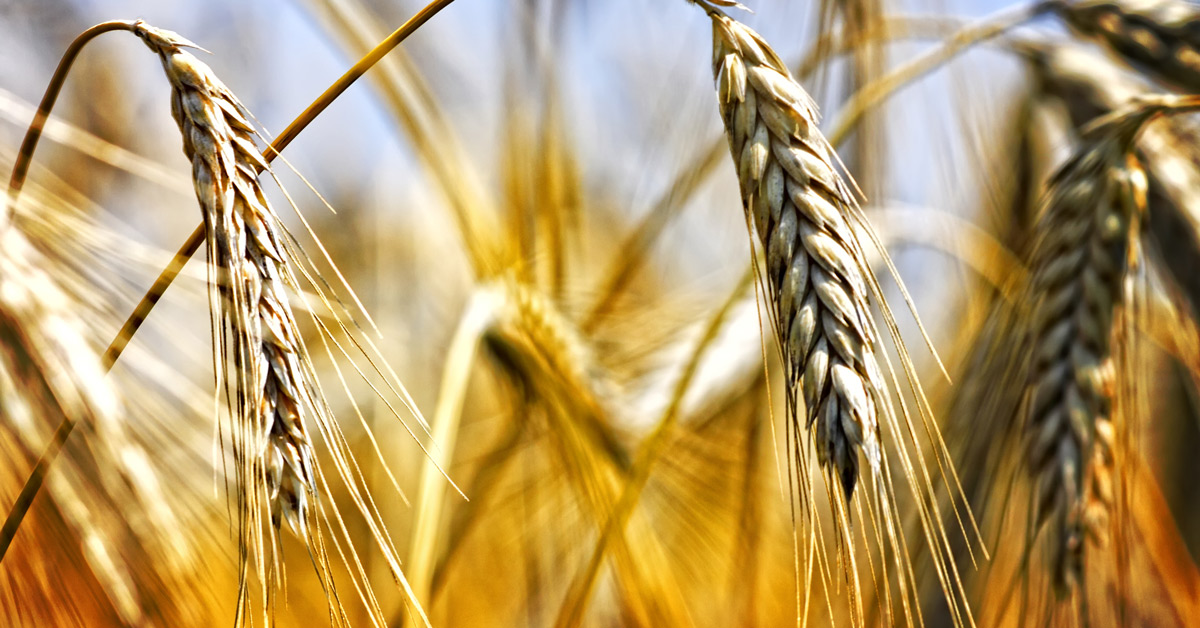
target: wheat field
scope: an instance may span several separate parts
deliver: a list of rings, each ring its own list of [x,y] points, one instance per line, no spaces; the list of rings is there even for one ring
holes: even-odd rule
[[[0,166],[10,171],[0,235],[0,626],[752,627],[1159,627],[1200,625],[1200,273],[1200,5],[1184,0],[1042,0],[1030,3],[817,0],[282,0],[191,2],[15,0],[0,5]]]

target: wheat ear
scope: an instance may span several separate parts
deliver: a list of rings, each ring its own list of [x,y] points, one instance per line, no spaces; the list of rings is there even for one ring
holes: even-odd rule
[[[1068,595],[1084,577],[1083,561],[1086,536],[1103,537],[1112,501],[1112,471],[1114,380],[1113,350],[1114,316],[1122,301],[1127,269],[1136,256],[1139,228],[1146,209],[1147,177],[1131,148],[1144,124],[1164,110],[1161,101],[1152,101],[1108,115],[1085,129],[1083,147],[1052,177],[1045,207],[1039,219],[1030,255],[1028,352],[1025,410],[1029,461],[1035,476],[1034,521],[1039,528],[1052,520],[1051,570],[1057,595]]]
[[[869,307],[878,304],[911,388],[941,477],[958,490],[952,493],[952,509],[965,536],[968,521],[978,535],[972,514],[960,510],[961,489],[894,319],[865,255],[863,238],[874,246],[895,276],[895,268],[839,171],[837,154],[818,127],[816,105],[760,35],[726,15],[710,2],[696,1],[711,17],[713,29],[713,67],[718,101],[740,185],[746,218],[765,255],[762,282],[785,372],[789,439],[800,432],[800,403],[819,466],[839,484],[842,500],[827,491],[837,526],[839,555],[846,560],[850,597],[859,624],[865,623],[851,521],[852,499],[865,459],[871,482],[864,515],[863,542],[879,547],[885,572],[894,569],[904,620],[893,616],[890,576],[875,582],[889,622],[922,623],[911,604],[913,575],[892,476],[891,462],[882,447],[883,427],[894,436],[895,459],[912,493],[922,536],[935,557],[935,569],[956,625],[973,625],[956,565],[946,559],[950,543],[944,528],[929,463],[920,449],[910,450],[906,441],[916,437],[913,415],[900,397],[902,412],[896,413],[881,360],[894,387],[900,383],[884,351]],[[805,471],[807,455],[794,440],[789,446],[804,517],[813,516],[812,488]],[[809,533],[810,557],[815,543],[824,543],[819,526]],[[823,578],[829,578],[827,550],[817,555]],[[897,275],[901,290],[911,308],[912,302]]]
[[[285,289],[297,285],[287,264],[283,230],[258,181],[257,174],[270,169],[255,147],[255,133],[239,101],[204,64],[183,49],[194,45],[178,35],[143,25],[137,32],[160,57],[172,88],[172,113],[184,137],[184,152],[192,162],[194,182],[206,227],[206,241],[210,266],[222,275],[217,285],[222,337],[233,341],[225,349],[237,376],[232,389],[238,426],[234,440],[242,496],[251,508],[259,497],[266,497],[273,525],[285,518],[296,533],[304,537],[309,498],[314,492],[313,455],[304,421],[306,412],[321,405],[301,362],[300,336]]]
[[[1189,93],[1200,92],[1200,24],[1200,10],[1191,2],[1172,0],[1133,1],[1129,0],[1050,0],[1047,4],[1076,32],[1086,37],[1097,39],[1112,52],[1139,71],[1173,88]]]
[[[256,149],[253,130],[240,103],[207,66],[183,49],[194,45],[176,34],[139,23],[134,30],[160,58],[172,88],[172,113],[182,133],[184,152],[192,162],[195,191],[203,214],[210,275],[210,306],[212,311],[216,370],[232,409],[232,439],[241,558],[239,616],[246,607],[251,557],[260,570],[261,593],[269,610],[273,593],[267,582],[282,578],[276,532],[283,520],[318,553],[323,554],[320,541],[314,542],[310,501],[317,495],[314,456],[305,423],[306,416],[328,412],[311,373],[285,289],[297,285],[286,262],[289,254],[281,225],[257,180],[257,173],[270,170]]]
[[[308,428],[313,425],[325,443],[335,469],[351,496],[397,585],[402,589],[407,607],[427,627],[429,622],[403,573],[391,540],[346,441],[325,399],[288,299],[288,290],[297,290],[296,272],[315,288],[326,310],[333,313],[339,331],[354,335],[334,309],[333,296],[322,290],[325,284],[271,207],[256,177],[271,168],[255,148],[255,131],[239,101],[206,66],[184,49],[193,45],[176,34],[137,23],[134,31],[159,55],[172,87],[172,112],[184,137],[184,152],[192,161],[197,198],[202,209],[210,273],[210,295],[217,376],[231,406],[235,482],[240,534],[241,574],[238,623],[249,604],[247,585],[252,562],[256,567],[267,614],[272,610],[272,583],[283,583],[278,531],[283,521],[307,543],[333,615],[345,624],[349,621],[330,568],[323,529],[331,531],[335,548],[354,580],[354,588],[375,626],[387,621],[335,502],[318,497],[330,494],[325,473],[317,466]],[[423,425],[427,425],[409,394],[382,361],[369,338],[354,339],[355,346],[373,361],[373,371]],[[323,344],[332,357],[332,345],[349,358],[349,353],[325,322],[313,315]],[[398,419],[395,408],[385,400],[387,406]],[[364,380],[369,375],[355,367]]]
[[[747,210],[766,255],[765,279],[771,298],[778,342],[784,350],[790,407],[796,409],[798,389],[802,389],[806,426],[811,429],[820,465],[838,478],[848,501],[858,483],[860,454],[873,471],[880,471],[879,411],[886,402],[886,387],[875,357],[878,336],[869,312],[864,263],[858,237],[844,215],[857,203],[833,165],[832,149],[817,127],[817,108],[807,93],[792,79],[784,64],[755,32],[719,12],[710,12],[713,25],[713,65],[720,107]]]

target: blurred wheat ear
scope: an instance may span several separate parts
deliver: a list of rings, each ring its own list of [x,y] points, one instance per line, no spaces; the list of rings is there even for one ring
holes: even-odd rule
[[[115,327],[113,302],[119,300],[119,281],[105,271],[127,268],[131,260],[124,238],[97,225],[86,198],[50,172],[41,172],[18,201],[11,196],[0,226],[0,338],[0,413],[5,452],[0,485],[7,506],[30,474],[30,467],[63,420],[83,434],[66,446],[56,470],[45,476],[45,495],[29,511],[30,522],[15,537],[0,574],[6,594],[0,606],[0,618],[7,625],[76,625],[86,618],[97,623],[199,625],[219,606],[207,586],[197,586],[198,559],[210,538],[216,512],[202,496],[210,485],[211,465],[192,447],[199,416],[187,402],[195,388],[171,379],[177,372],[159,363],[149,370],[143,356],[134,356],[124,373],[109,376],[98,344]],[[216,567],[206,570],[208,579],[226,571]]]
[[[1200,92],[1200,29],[1197,25],[1200,11],[1194,3],[1176,0],[1052,0],[1046,3],[1077,33],[1098,40],[1114,54],[1141,72],[1182,93]]]
[[[1130,145],[1148,115],[1125,117],[1094,129],[1087,145],[1051,179],[1048,202],[1035,228],[1029,290],[1031,330],[1025,344],[1031,352],[1028,368],[1029,461],[1039,478],[1034,517],[1039,526],[1054,518],[1052,570],[1057,594],[1064,597],[1083,575],[1084,536],[1101,528],[1111,502],[1111,416],[1113,379],[1110,338],[1126,272],[1145,209],[1146,181],[1144,172],[1129,152]]]
[[[119,454],[123,449],[129,462],[144,454],[121,437],[119,422],[122,410],[119,394],[105,381],[97,351],[79,314],[84,311],[42,266],[46,260],[36,253],[20,229],[6,216],[0,236],[0,334],[5,339],[0,371],[0,394],[6,419],[5,440],[14,444],[9,454],[20,452],[27,458],[40,449],[50,427],[64,416],[103,434]],[[99,497],[87,494],[85,476],[74,464],[68,472],[50,477],[50,492],[66,523],[84,540],[84,558],[101,584],[118,616],[130,623],[144,621],[140,593],[119,553],[117,525]],[[148,482],[106,450],[97,451],[101,464],[114,464],[117,468],[100,469],[102,479],[126,482],[125,498],[129,497],[130,488],[142,489],[138,498],[161,499],[161,495],[147,494]],[[159,531],[169,535],[177,525],[170,511],[160,511],[159,530],[140,530],[150,539]]]
[[[1128,268],[1140,262],[1139,232],[1147,211],[1147,174],[1132,149],[1145,124],[1164,113],[1196,110],[1196,98],[1147,96],[1091,122],[1083,129],[1082,146],[1051,179],[1048,199],[1037,224],[1030,254],[1029,311],[1024,313],[1027,385],[1022,413],[1028,457],[1036,487],[1032,498],[1031,533],[1049,528],[1048,567],[1059,599],[1079,591],[1087,572],[1085,550],[1088,539],[1108,539],[1116,478],[1114,449],[1130,445],[1114,441],[1114,435],[1125,433],[1111,424],[1114,405],[1136,406],[1132,400],[1115,398],[1119,378],[1129,377],[1115,363],[1113,344],[1120,335],[1115,322],[1118,311],[1131,309]]]

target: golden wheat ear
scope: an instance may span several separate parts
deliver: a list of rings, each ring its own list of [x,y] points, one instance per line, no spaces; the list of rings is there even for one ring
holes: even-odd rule
[[[231,398],[236,400],[234,442],[241,496],[253,512],[259,499],[264,499],[275,528],[285,518],[299,536],[306,535],[308,502],[314,492],[313,455],[304,420],[317,396],[301,365],[300,335],[285,291],[296,283],[285,263],[287,255],[279,221],[258,182],[257,173],[268,168],[255,146],[253,129],[236,98],[206,67],[182,48],[194,46],[177,35],[144,26],[137,32],[160,57],[172,87],[172,112],[184,138],[184,152],[192,161],[196,194],[203,213],[210,268],[221,275],[215,279],[222,346],[229,335],[224,358],[232,360]]]
[[[1073,31],[1084,37],[1097,40],[1112,53],[1143,74],[1176,90],[1189,93],[1200,92],[1200,10],[1194,3],[1181,0],[1152,0],[1148,1],[1116,0],[1053,0],[1047,3]]]
[[[817,128],[815,103],[792,79],[776,55],[753,31],[726,17],[713,14],[714,66],[718,97],[747,210],[766,254],[765,280],[771,300],[779,345],[784,348],[791,398],[802,386],[806,427],[812,430],[820,465],[838,478],[847,500],[852,497],[859,478],[859,459],[862,454],[873,472],[880,469],[878,402],[886,398],[886,386],[875,358],[877,335],[868,310],[865,270],[856,235],[844,215],[855,202],[833,165],[830,148]]]
[[[784,366],[789,438],[808,430],[818,465],[839,487],[828,491],[839,551],[845,560],[858,624],[865,623],[851,516],[856,488],[864,475],[870,479],[870,494],[858,503],[864,543],[876,545],[884,558],[882,582],[874,580],[889,620],[921,623],[921,617],[912,615],[910,599],[915,594],[889,458],[894,456],[913,496],[923,534],[936,560],[936,571],[957,625],[972,624],[955,564],[949,560],[949,540],[942,525],[929,466],[920,447],[909,449],[918,432],[902,397],[899,414],[892,406],[899,384],[883,350],[870,305],[880,306],[909,382],[917,394],[919,412],[943,479],[957,481],[898,331],[864,251],[868,243],[887,257],[846,181],[840,176],[838,156],[819,128],[816,105],[760,35],[711,6],[705,6],[713,25],[713,66],[717,96],[741,190],[747,220],[767,262],[760,278]],[[812,488],[806,472],[808,447],[795,442],[792,457],[806,519],[813,516]],[[892,578],[897,582],[905,619],[891,617]],[[890,387],[880,360],[892,375]],[[824,557],[823,572],[832,560]],[[953,500],[957,517],[960,500]]]
[[[275,212],[258,180],[258,173],[271,171],[255,145],[257,135],[242,104],[208,67],[185,49],[194,46],[178,35],[139,23],[134,30],[159,57],[172,88],[172,113],[182,133],[185,154],[192,162],[196,195],[202,211],[208,255],[216,373],[232,409],[231,431],[242,576],[241,611],[247,609],[249,571],[256,568],[265,612],[271,612],[273,589],[284,582],[278,532],[283,522],[308,545],[333,612],[345,618],[327,561],[323,527],[331,532],[333,544],[356,579],[355,588],[375,625],[386,622],[346,531],[315,453],[309,428],[315,427],[327,446],[337,469],[411,608],[428,622],[408,587],[391,543],[320,387],[289,300],[289,290],[297,290],[296,269],[314,286],[322,285]],[[314,317],[325,342],[339,345],[329,328]],[[321,295],[326,306],[334,309],[328,295]],[[337,316],[341,331],[351,331]]]

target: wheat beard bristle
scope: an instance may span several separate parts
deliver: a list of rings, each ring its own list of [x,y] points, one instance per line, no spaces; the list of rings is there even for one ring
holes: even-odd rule
[[[709,10],[713,25],[714,71],[719,103],[739,178],[745,208],[766,254],[766,280],[774,315],[777,338],[785,358],[790,412],[795,417],[798,382],[802,388],[806,417],[821,467],[837,476],[849,501],[858,482],[860,450],[875,473],[880,470],[879,415],[885,389],[874,351],[877,335],[869,311],[861,249],[846,216],[855,201],[831,162],[831,148],[817,127],[816,106],[767,44],[754,31],[718,12]]]
[[[239,491],[253,504],[263,495],[269,504],[272,523],[277,529],[284,518],[298,536],[305,537],[309,497],[315,493],[312,450],[304,423],[305,410],[315,397],[304,367],[297,328],[285,289],[295,283],[285,262],[287,254],[282,237],[282,229],[258,182],[258,173],[269,169],[254,145],[255,133],[236,98],[203,63],[182,48],[193,44],[175,34],[143,25],[137,32],[160,57],[172,88],[172,113],[182,132],[185,153],[192,162],[196,195],[203,211],[210,265],[222,275],[218,284],[222,334],[229,333],[234,341],[228,351],[233,357],[235,412],[240,425],[249,435],[234,434],[235,456],[240,466],[239,477],[245,482],[263,482],[263,486],[239,486]]]
[[[1191,2],[1171,0],[1157,0],[1133,3],[1125,1],[1103,0],[1060,0],[1049,3],[1068,25],[1084,36],[1098,38],[1115,53],[1144,73],[1187,92],[1200,92],[1200,30],[1195,24],[1200,15],[1200,10]]]
[[[1115,310],[1121,300],[1130,249],[1144,205],[1146,178],[1136,161],[1125,154],[1131,139],[1106,131],[1106,135],[1072,158],[1051,180],[1051,194],[1038,224],[1031,257],[1031,334],[1026,344],[1033,351],[1027,384],[1029,457],[1037,482],[1035,509],[1039,528],[1053,517],[1057,528],[1052,550],[1052,570],[1057,594],[1066,595],[1081,579],[1085,536],[1102,537],[1111,501],[1112,424],[1114,370],[1111,345]]]

